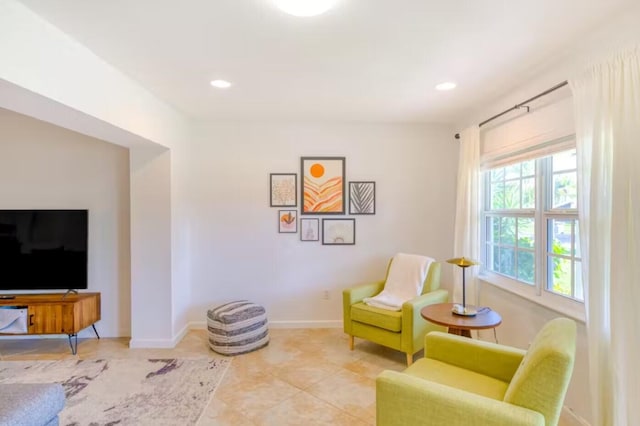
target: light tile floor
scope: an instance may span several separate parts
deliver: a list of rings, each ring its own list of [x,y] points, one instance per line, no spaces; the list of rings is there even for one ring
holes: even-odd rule
[[[354,352],[348,349],[348,339],[341,329],[270,329],[270,344],[265,348],[251,353],[232,357],[232,362],[221,383],[199,421],[198,425],[227,425],[231,426],[288,425],[349,425],[358,426],[375,424],[375,376],[385,369],[403,370],[406,366],[404,354],[358,339]],[[66,339],[0,339],[0,360],[53,360],[71,358],[89,359],[108,358],[144,358],[223,357],[208,349],[206,330],[191,330],[174,349],[130,349],[126,338],[106,339],[80,339],[78,345],[78,355],[72,355]]]
[[[404,354],[356,338],[355,351],[349,351],[347,337],[341,329],[270,329],[270,345],[260,350],[231,358],[232,362],[214,396],[202,414],[198,425],[252,426],[270,425],[285,426],[341,425],[360,426],[375,424],[375,377],[385,369],[404,370],[406,359]],[[91,359],[108,358],[169,358],[192,357],[223,357],[208,349],[206,330],[191,330],[174,349],[130,349],[126,338],[104,339],[83,339],[78,342],[78,355],[72,355],[66,339],[0,339],[0,360],[53,360],[69,358]],[[561,418],[560,425],[572,424]],[[415,358],[422,356],[420,351]]]

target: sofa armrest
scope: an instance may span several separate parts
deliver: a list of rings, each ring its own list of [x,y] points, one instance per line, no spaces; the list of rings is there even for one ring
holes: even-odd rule
[[[501,380],[509,383],[521,363],[526,351],[516,348],[450,334],[438,332],[431,332],[425,336],[425,357],[437,360]]]
[[[345,333],[351,334],[351,306],[356,303],[360,302],[365,298],[374,296],[382,291],[385,281],[380,281],[378,282],[356,286],[343,290],[343,328]]]
[[[425,380],[395,371],[382,371],[376,380],[376,412],[377,426],[397,426],[427,424],[434,426],[468,425],[523,426],[545,426],[545,419],[542,414],[528,409]]]
[[[420,312],[425,306],[437,303],[443,303],[447,302],[449,295],[448,291],[443,289],[439,289],[422,295],[403,303],[402,310],[402,321],[403,339],[406,340],[403,345],[403,350],[412,354],[416,352],[422,348],[423,336],[430,331],[441,330],[445,332],[446,328],[432,324],[423,319]]]

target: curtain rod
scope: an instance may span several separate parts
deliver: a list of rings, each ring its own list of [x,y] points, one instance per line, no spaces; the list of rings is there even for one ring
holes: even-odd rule
[[[508,109],[485,120],[477,125],[480,127],[512,111],[522,108],[527,108],[527,112],[529,112],[529,108],[526,104],[550,93],[563,87],[569,83],[566,81],[564,81],[540,93],[535,96],[524,101]],[[460,139],[460,133],[455,133],[455,139]]]

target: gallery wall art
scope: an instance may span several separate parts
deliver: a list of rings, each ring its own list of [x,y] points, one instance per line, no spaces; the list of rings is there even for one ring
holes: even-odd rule
[[[278,227],[280,233],[297,233],[297,210],[279,210],[279,216],[278,214],[279,224],[279,229]]]
[[[349,214],[358,215],[375,214],[375,182],[371,181],[351,181],[349,184]]]
[[[300,241],[319,241],[319,219],[315,218],[300,218]]]
[[[337,219],[330,218],[332,219],[322,219],[322,245],[355,245],[355,219]]]
[[[297,207],[297,173],[270,173],[270,207]]]
[[[345,213],[345,157],[301,157],[301,214],[327,215],[334,214],[338,215]]]

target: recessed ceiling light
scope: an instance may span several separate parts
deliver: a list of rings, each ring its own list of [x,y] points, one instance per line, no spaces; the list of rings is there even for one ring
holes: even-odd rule
[[[456,83],[452,82],[444,82],[435,86],[436,90],[443,91],[451,90],[455,88],[457,86]]]
[[[230,82],[223,80],[214,80],[210,82],[211,85],[217,88],[228,88],[232,85]]]
[[[305,17],[319,15],[327,11],[337,3],[337,0],[275,0],[276,5],[283,11],[291,15]]]

